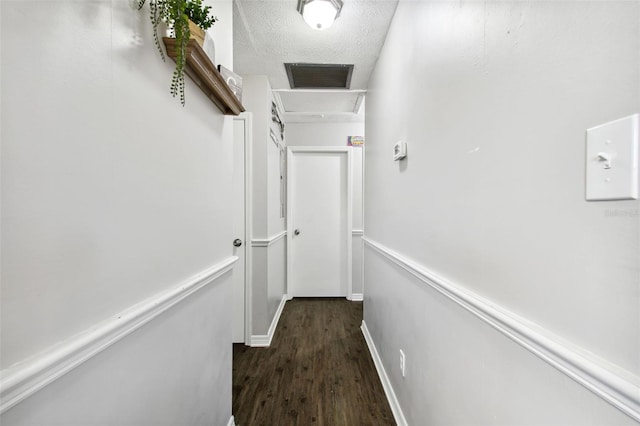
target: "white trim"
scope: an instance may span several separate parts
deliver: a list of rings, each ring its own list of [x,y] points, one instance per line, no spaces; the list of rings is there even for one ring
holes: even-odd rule
[[[361,274],[362,280],[361,284],[364,291],[364,255],[363,257],[364,249],[362,239],[361,237],[364,235],[364,230],[360,229],[356,230],[355,229],[351,231],[354,238],[360,238],[358,242],[360,251],[363,253],[361,257],[362,261]],[[363,293],[352,293],[350,300],[353,301],[363,301],[364,299]]]
[[[234,418],[234,416],[232,415],[229,420],[227,424],[227,426],[236,426]]]
[[[287,292],[294,297],[290,280],[292,273],[292,250],[293,246],[292,242],[293,232],[293,199],[292,195],[293,157],[293,153],[346,153],[347,157],[347,225],[346,229],[347,271],[347,284],[346,295],[348,300],[352,300],[353,280],[352,264],[353,260],[352,233],[353,219],[353,160],[352,147],[346,146],[291,146],[287,148],[287,258]]]
[[[366,94],[368,90],[364,89],[320,89],[322,90],[314,89],[271,89],[274,94],[285,93],[329,93],[352,94]]]
[[[364,114],[358,114],[351,112],[319,111],[311,113],[297,112],[285,112],[284,117],[286,124],[311,123],[364,123]]]
[[[364,214],[365,210],[366,192],[365,187],[366,181],[366,177],[365,173],[366,169],[366,145],[361,147],[362,151],[362,171],[361,169],[362,177],[361,175],[362,183],[362,201],[361,217],[360,217],[363,228],[365,225]],[[362,262],[361,263],[361,279],[362,291],[364,295],[366,283],[365,285],[365,265],[364,246],[364,242],[362,237],[360,243],[362,252],[361,255]],[[366,100],[365,102],[365,110],[366,108]],[[366,135],[365,137],[365,145],[366,143]],[[364,236],[364,229],[363,230],[363,238]],[[366,116],[366,110],[365,113]]]
[[[398,426],[409,426],[403,413],[388,376],[385,370],[379,354],[364,320],[363,319],[361,327],[362,332],[368,347],[388,401],[395,420]]]
[[[359,115],[361,112],[362,107],[364,103],[365,95],[365,93],[360,93],[362,94],[359,94],[355,104],[354,106],[353,113],[357,115]]]
[[[640,378],[632,373],[610,364],[604,360],[596,358],[585,349],[572,344],[531,321],[517,315],[491,301],[452,283],[430,271],[423,266],[365,237],[364,243],[391,261],[395,264],[453,301],[557,369],[637,421],[640,421]]]
[[[287,230],[284,230],[279,233],[272,236],[266,239],[252,239],[251,243],[252,247],[268,247],[274,244],[283,238],[287,235]]]
[[[184,299],[231,271],[238,257],[232,256],[180,284],[130,307],[126,310],[49,349],[41,355],[30,358],[14,365],[0,372],[0,412],[4,412],[69,372],[139,328]]]
[[[292,249],[293,221],[292,193],[293,189],[291,175],[292,177],[293,159],[293,152],[289,146],[287,149],[287,158],[286,165],[287,169],[286,174],[286,206],[287,210],[286,214],[287,232],[286,274],[286,290],[291,300],[293,296],[291,279],[292,273],[291,255]]]
[[[243,120],[245,131],[244,161],[245,173],[245,233],[244,238],[246,242],[252,234],[252,204],[253,172],[252,149],[253,121],[251,112],[244,112],[239,115],[234,117],[234,120]],[[244,340],[245,344],[249,341],[252,333],[252,251],[245,242],[245,327]]]
[[[351,301],[362,301],[364,300],[364,296],[363,293],[353,293],[351,297]]]
[[[353,245],[352,241],[353,219],[353,147],[347,147],[347,228],[346,232],[347,248],[347,293],[351,300],[353,300]]]
[[[267,334],[265,335],[255,335],[251,336],[250,347],[266,347],[270,346],[273,338],[281,315],[287,300],[290,300],[286,294],[284,294],[273,318]]]

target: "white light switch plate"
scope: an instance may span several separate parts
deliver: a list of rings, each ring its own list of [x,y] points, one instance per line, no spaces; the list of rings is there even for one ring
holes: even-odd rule
[[[396,161],[400,160],[406,157],[406,146],[407,146],[405,141],[398,141],[394,146],[393,152],[394,154],[393,158],[395,162]]]
[[[638,199],[638,187],[639,183],[638,174],[639,150],[640,114],[635,114],[630,116],[588,129],[586,133],[586,200],[615,200]]]

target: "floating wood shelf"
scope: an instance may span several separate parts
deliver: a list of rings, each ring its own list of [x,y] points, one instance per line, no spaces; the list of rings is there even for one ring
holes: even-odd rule
[[[190,39],[186,47],[186,59],[185,72],[200,88],[223,113],[227,115],[238,115],[245,110],[214,65],[200,46],[195,40]],[[176,41],[174,38],[163,37],[163,41],[167,51],[167,55],[175,61],[177,56]]]

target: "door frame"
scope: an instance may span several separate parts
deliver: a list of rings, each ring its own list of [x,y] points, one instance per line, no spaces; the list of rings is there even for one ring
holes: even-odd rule
[[[287,146],[287,183],[286,181],[287,196],[286,200],[287,206],[287,290],[289,301],[292,297],[291,287],[292,267],[292,240],[294,235],[293,228],[293,178],[293,157],[295,153],[344,153],[347,157],[347,177],[346,181],[347,189],[347,225],[345,235],[347,246],[347,289],[346,296],[347,300],[352,300],[353,296],[352,279],[353,279],[352,262],[353,251],[352,244],[353,206],[352,188],[353,184],[352,147],[346,146]]]
[[[252,142],[253,124],[252,113],[248,112],[244,112],[232,119],[244,122],[245,135],[244,144],[244,193],[245,197],[244,240],[245,251],[244,308],[244,344],[249,345],[251,340],[252,330],[252,247],[251,243],[252,237],[252,178],[253,174],[252,167]]]

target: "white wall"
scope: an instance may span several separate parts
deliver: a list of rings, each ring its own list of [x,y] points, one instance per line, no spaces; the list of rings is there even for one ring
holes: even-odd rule
[[[286,141],[288,146],[346,146],[348,136],[364,136],[365,131],[363,122],[312,122],[308,123],[287,123],[285,127]],[[353,219],[352,228],[354,232],[352,245],[353,249],[353,274],[352,283],[353,293],[359,296],[363,294],[362,233],[364,224],[363,219],[363,193],[364,147],[353,147],[353,187],[352,191],[353,197]]]
[[[243,76],[243,104],[247,111],[252,113],[253,128],[251,153],[252,163],[252,247],[252,314],[251,335],[263,342],[269,330],[278,319],[276,314],[286,292],[286,239],[281,235],[285,230],[285,220],[280,215],[280,171],[279,156],[280,148],[273,143],[269,133],[272,126],[271,111],[272,95],[267,76]]]
[[[561,346],[631,383],[640,382],[640,226],[638,201],[588,202],[584,200],[585,129],[640,111],[640,5],[636,2],[427,2],[401,1],[370,84],[367,100],[365,206],[366,238],[458,287],[474,293],[491,305],[525,318],[529,327],[558,338]],[[365,251],[365,318],[409,424],[628,424],[632,420],[486,324],[368,247]],[[400,163],[392,161],[391,148],[399,138],[408,141],[408,158]],[[407,353],[408,376],[402,379],[396,366],[400,348]]]
[[[233,52],[233,4],[232,0],[203,0],[203,4],[211,6],[211,14],[219,19],[207,32],[214,41],[215,51],[215,65],[221,64],[227,68],[233,70],[233,63],[234,59]]]
[[[168,94],[174,62],[161,60],[152,41],[147,9],[137,12],[128,2],[104,0],[84,4],[73,1],[47,2],[2,2],[2,363],[3,375],[31,356],[50,354],[52,345],[63,348],[77,336],[154,295],[171,288],[231,256],[231,123],[189,79],[186,83],[186,108]],[[231,333],[227,323],[231,281],[226,275],[180,304],[4,414],[2,424],[16,424],[226,424],[231,414]],[[231,33],[231,12],[215,11]],[[222,42],[217,48],[228,53],[231,47]]]

